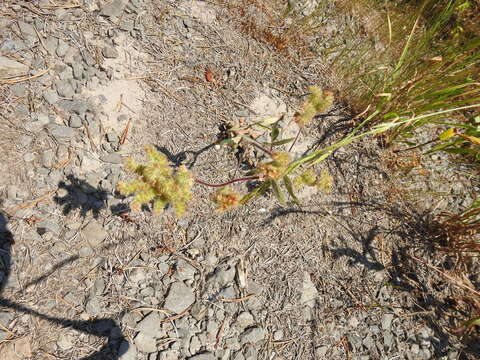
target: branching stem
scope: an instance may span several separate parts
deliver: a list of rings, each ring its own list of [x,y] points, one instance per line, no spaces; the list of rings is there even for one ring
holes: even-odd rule
[[[203,181],[198,179],[194,179],[195,182],[202,185],[210,187],[222,187],[227,186],[233,183],[238,182],[254,180],[256,180],[260,178],[260,176],[249,176],[251,177],[246,177],[233,179],[227,182],[218,184],[213,184],[207,183]]]

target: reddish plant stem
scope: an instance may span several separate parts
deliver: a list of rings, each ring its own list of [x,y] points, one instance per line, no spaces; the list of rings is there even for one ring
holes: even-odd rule
[[[213,184],[207,183],[203,181],[198,179],[194,179],[195,182],[202,185],[210,187],[222,187],[227,186],[233,183],[238,182],[253,180],[259,179],[259,176],[249,176],[251,177],[246,177],[233,179],[227,182],[218,184]]]
[[[273,156],[273,152],[265,148],[259,144],[255,142],[251,141],[248,141],[248,143],[256,147],[262,151],[266,153],[271,157]]]

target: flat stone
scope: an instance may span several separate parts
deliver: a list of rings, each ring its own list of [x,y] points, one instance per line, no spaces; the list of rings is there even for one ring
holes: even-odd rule
[[[71,138],[74,136],[74,130],[68,127],[64,126],[55,125],[51,130],[52,135],[56,138],[58,139],[62,139]]]
[[[383,315],[381,323],[382,325],[382,329],[385,330],[389,330],[390,328],[394,317],[393,314],[389,313]]]
[[[92,247],[96,247],[100,245],[107,237],[108,235],[107,233],[104,229],[99,223],[95,221],[91,221],[83,228],[82,233],[83,237],[87,240]]]
[[[90,155],[86,154],[85,154],[82,159],[80,168],[82,173],[87,173],[95,171],[101,167],[101,162],[97,159]]]
[[[137,331],[144,333],[144,334],[155,338],[159,338],[165,335],[162,325],[159,313],[155,311],[153,311],[140,321],[137,325],[135,329]]]
[[[166,298],[164,307],[171,312],[179,314],[186,310],[193,304],[195,300],[195,296],[192,289],[188,287],[182,282],[174,282],[170,287],[168,294]]]
[[[82,121],[82,120],[79,115],[75,114],[72,114],[69,119],[69,126],[72,128],[80,128],[83,126]]]
[[[301,299],[300,300],[301,305],[305,305],[311,307],[312,309],[315,305],[317,296],[318,296],[318,292],[316,288],[314,283],[311,280],[310,276],[311,275],[306,272],[304,274],[304,279],[302,285]]]
[[[82,80],[85,76],[83,65],[82,65],[78,63],[73,63],[72,65],[73,77],[77,80]]]
[[[265,331],[262,328],[258,327],[251,327],[253,328],[249,328],[242,333],[240,337],[240,339],[243,344],[250,343],[256,343],[264,339],[265,335]]]
[[[101,305],[98,297],[97,296],[94,296],[90,297],[86,305],[86,310],[89,315],[96,317],[100,315],[101,315],[102,311]]]
[[[119,360],[137,360],[137,349],[136,345],[132,344],[131,344],[127,341],[122,341],[118,350]]]
[[[92,256],[93,256],[94,252],[92,248],[88,247],[82,247],[79,251],[79,256],[83,258],[88,258]]]
[[[100,155],[100,160],[107,163],[116,164],[122,164],[123,160],[122,156],[116,153],[111,153],[109,154],[105,154],[101,156]]]
[[[16,61],[0,55],[0,78],[4,79],[8,78],[21,76],[27,74],[29,70],[28,66]]]
[[[57,47],[56,49],[56,55],[62,58],[65,56],[70,47],[69,46],[64,40],[60,39],[59,38]]]
[[[115,17],[119,17],[123,12],[127,3],[128,3],[128,0],[113,0],[113,1],[109,3],[102,7],[100,14],[102,16]]]
[[[28,91],[27,87],[24,84],[18,83],[11,86],[10,89],[14,95],[18,97],[22,97],[26,96]]]
[[[86,101],[84,100],[63,100],[59,102],[59,106],[65,111],[70,113],[73,112],[83,117],[88,109],[88,105]]]
[[[49,37],[45,42],[45,46],[49,53],[54,54],[56,51],[58,44],[58,39],[54,37]]]
[[[19,20],[18,25],[20,29],[20,30],[24,36],[29,37],[35,37],[36,35],[36,33],[34,27],[30,24]]]
[[[133,30],[134,28],[134,23],[131,21],[122,21],[119,27],[121,30],[129,32]]]
[[[54,150],[46,150],[48,151],[44,151],[42,155],[42,160],[43,166],[47,168],[51,168],[54,165],[55,161],[55,155],[53,151]]]
[[[57,92],[53,90],[49,90],[49,91],[44,92],[43,97],[47,102],[48,104],[52,105],[58,102],[59,100],[59,98]]]
[[[237,323],[240,327],[245,328],[250,326],[254,324],[254,319],[251,313],[249,312],[245,312],[240,313],[237,318]]]
[[[25,162],[31,162],[35,159],[35,155],[32,153],[28,153],[24,154],[23,158]]]
[[[113,47],[111,46],[107,46],[103,48],[102,53],[105,58],[118,58],[119,54],[117,50]]]
[[[58,95],[65,98],[71,98],[75,95],[75,90],[72,83],[68,80],[66,81],[59,80],[55,82],[55,85]]]
[[[156,340],[155,338],[144,333],[140,332],[141,333],[138,333],[134,340],[135,344],[137,347],[141,352],[150,353],[157,351]]]
[[[56,234],[59,234],[60,232],[60,225],[56,222],[52,220],[43,220],[45,221],[38,222],[37,225],[37,229],[42,232],[44,233],[49,232]]]
[[[68,350],[72,348],[74,344],[74,338],[69,334],[61,334],[59,337],[58,341],[57,339],[57,346],[58,346],[60,350],[64,351]]]
[[[116,133],[112,131],[113,132],[108,132],[106,135],[107,141],[111,143],[117,143],[119,142],[119,138],[117,134]]]
[[[182,281],[189,280],[193,279],[196,272],[196,269],[189,263],[183,259],[179,259],[175,264],[176,270],[174,277],[179,280]]]

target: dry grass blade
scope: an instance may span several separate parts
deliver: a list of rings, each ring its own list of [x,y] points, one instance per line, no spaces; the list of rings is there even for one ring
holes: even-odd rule
[[[54,67],[51,65],[46,69],[45,69],[34,75],[30,76],[23,76],[10,79],[0,79],[0,84],[13,84],[25,81],[33,80],[42,76],[52,69]]]

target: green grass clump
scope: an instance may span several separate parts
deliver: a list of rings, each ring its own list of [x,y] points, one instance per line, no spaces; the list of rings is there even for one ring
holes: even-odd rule
[[[126,195],[136,194],[131,204],[133,210],[138,210],[144,204],[153,202],[153,210],[157,213],[161,212],[168,204],[172,205],[175,209],[177,216],[182,216],[185,212],[186,208],[186,204],[191,198],[191,189],[194,180],[191,172],[187,170],[185,166],[181,166],[175,171],[169,166],[167,157],[159,153],[152,147],[146,147],[146,153],[148,157],[148,163],[145,165],[138,164],[133,159],[129,159],[126,170],[135,174],[137,179],[129,183],[120,182],[118,188],[121,194]]]

